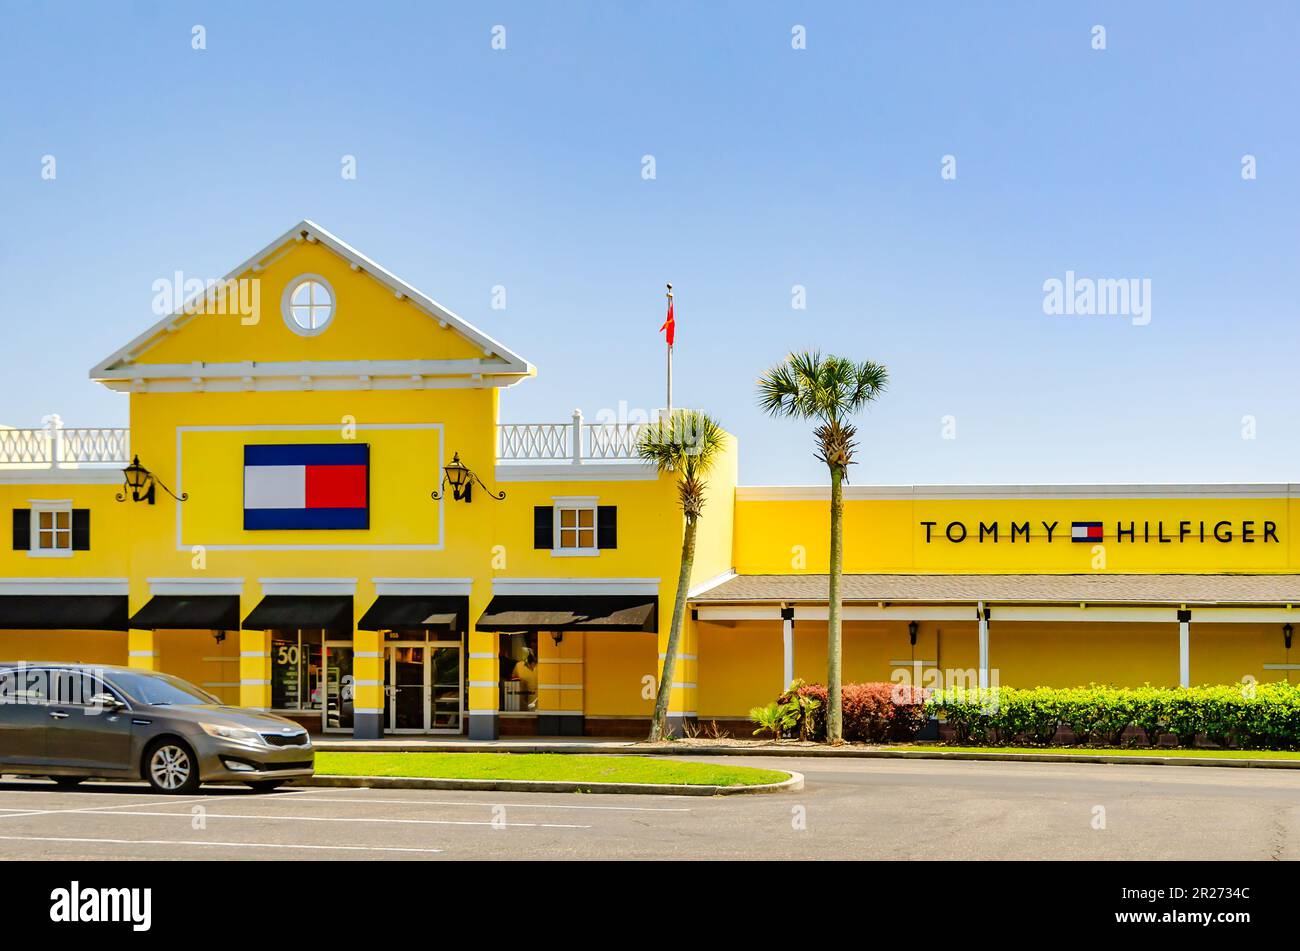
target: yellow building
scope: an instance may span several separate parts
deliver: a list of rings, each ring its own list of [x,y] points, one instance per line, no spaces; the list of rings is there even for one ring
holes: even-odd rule
[[[38,430],[0,429],[0,495],[12,514],[12,545],[0,550],[0,659],[127,664],[177,674],[229,703],[281,712],[315,729],[372,738],[386,732],[592,734],[641,733],[646,727],[674,598],[682,530],[673,482],[635,459],[636,424],[585,421],[500,425],[499,392],[536,375],[528,362],[313,223],[303,221],[95,367],[91,378],[130,396],[130,430],[66,428],[53,416]],[[1300,545],[1291,531],[1300,501],[1291,485],[851,487],[846,494],[845,679],[1069,685],[1092,682],[1170,684],[1290,678],[1291,603],[1300,603]],[[736,487],[737,448],[733,439],[710,483],[671,708],[674,720],[739,720],[794,678],[823,679],[826,649],[827,489]]]

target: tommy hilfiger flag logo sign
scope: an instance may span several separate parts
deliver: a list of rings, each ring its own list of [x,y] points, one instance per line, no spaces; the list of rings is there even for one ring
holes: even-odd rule
[[[1071,538],[1073,542],[1099,542],[1103,540],[1103,524],[1099,522],[1086,522],[1074,521],[1072,525]]]
[[[368,528],[369,444],[285,444],[281,445],[245,445],[244,450],[244,530],[327,530]]]

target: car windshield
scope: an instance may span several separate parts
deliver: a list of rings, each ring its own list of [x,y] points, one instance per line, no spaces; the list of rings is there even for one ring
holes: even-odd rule
[[[155,673],[113,672],[112,679],[113,683],[137,701],[152,705],[207,705],[221,703],[217,698],[184,681],[169,675]]]

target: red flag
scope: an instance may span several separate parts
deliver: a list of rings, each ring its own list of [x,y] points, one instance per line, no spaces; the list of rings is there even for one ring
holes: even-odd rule
[[[673,347],[675,335],[675,324],[673,302],[670,296],[668,305],[667,314],[665,323],[661,326],[660,331],[666,331],[666,340],[669,347]]]

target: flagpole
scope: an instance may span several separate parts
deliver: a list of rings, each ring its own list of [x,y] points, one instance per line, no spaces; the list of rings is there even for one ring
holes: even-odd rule
[[[667,345],[667,379],[666,410],[669,420],[671,420],[672,412],[672,365],[673,347],[670,340]],[[672,287],[672,283],[667,283],[667,297],[670,309],[672,306],[673,298]]]

